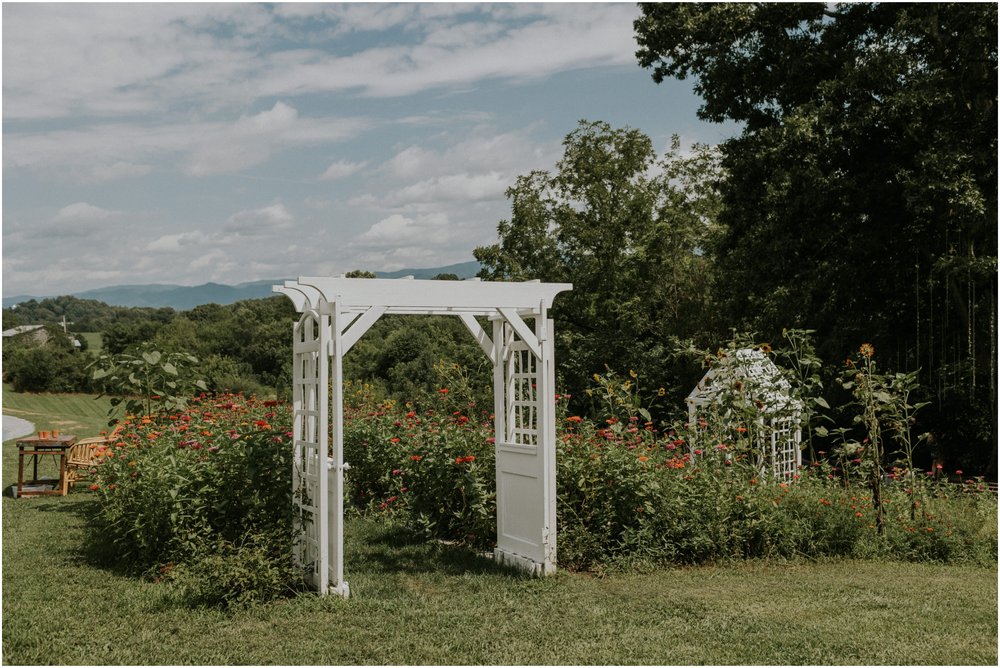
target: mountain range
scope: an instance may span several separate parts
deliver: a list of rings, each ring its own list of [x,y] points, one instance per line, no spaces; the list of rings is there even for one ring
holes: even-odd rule
[[[198,286],[186,286],[166,284],[124,285],[106,287],[71,293],[74,297],[99,301],[114,306],[137,307],[169,307],[179,310],[188,310],[202,304],[213,303],[225,305],[244,300],[275,296],[271,289],[273,285],[281,284],[285,279],[271,279],[241,283],[233,286],[209,282]],[[454,274],[463,279],[474,278],[481,267],[476,260],[442,267],[419,269],[404,269],[392,272],[374,272],[377,278],[399,278],[412,275],[415,279],[428,279],[441,274]],[[2,307],[6,308],[31,300],[40,300],[44,297],[22,295],[2,298]]]

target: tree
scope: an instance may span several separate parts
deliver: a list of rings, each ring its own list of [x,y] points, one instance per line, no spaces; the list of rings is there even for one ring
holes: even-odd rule
[[[670,337],[697,337],[711,327],[713,310],[709,297],[711,271],[704,251],[714,230],[716,154],[706,147],[696,147],[692,157],[682,158],[677,137],[663,160],[658,160],[648,136],[632,128],[614,129],[607,123],[582,121],[564,140],[564,155],[553,174],[542,170],[520,176],[506,194],[512,203],[512,217],[498,223],[499,244],[475,249],[474,255],[482,265],[481,278],[495,280],[538,280],[574,283],[574,290],[558,297],[551,314],[557,322],[557,356],[561,378],[568,387],[582,389],[607,365],[615,369],[641,369],[650,390],[676,387],[675,370],[669,363]]]
[[[743,133],[721,146],[727,179],[722,188],[724,233],[717,247],[719,286],[734,325],[773,335],[787,325],[818,330],[820,351],[826,359],[842,359],[862,341],[875,341],[891,368],[904,372],[921,368],[921,380],[952,415],[992,414],[991,425],[974,439],[992,449],[994,474],[996,433],[997,11],[996,4],[696,4],[642,4],[642,17],[635,22],[639,61],[658,83],[666,77],[697,77],[695,88],[705,101],[698,114],[709,121],[731,119],[744,123]],[[936,426],[943,433],[955,428],[945,421]]]
[[[75,350],[69,339],[59,326],[49,325],[40,333],[27,333],[6,341],[3,348],[3,373],[5,381],[11,383],[15,392],[71,392],[90,391],[91,384],[87,367],[93,360],[92,354],[79,350]]]

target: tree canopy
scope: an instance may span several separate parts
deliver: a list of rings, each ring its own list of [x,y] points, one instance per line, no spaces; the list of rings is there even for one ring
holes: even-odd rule
[[[698,115],[712,121],[732,119],[743,123],[743,133],[721,145],[727,179],[721,187],[723,233],[716,248],[720,291],[732,324],[771,333],[786,325],[818,329],[820,349],[828,359],[841,359],[861,341],[871,341],[898,370],[921,369],[921,381],[936,393],[939,406],[948,406],[958,422],[978,422],[996,443],[997,53],[997,5],[954,3],[642,4],[642,16],[635,22],[639,64],[652,70],[653,79],[694,77],[704,103]]]
[[[608,123],[582,121],[564,140],[564,154],[553,173],[538,170],[519,177],[506,193],[512,204],[512,218],[498,223],[499,244],[477,248],[473,253],[483,266],[480,276],[487,280],[538,280],[574,283],[574,290],[559,297],[552,312],[556,323],[556,342],[562,380],[570,387],[586,387],[592,374],[605,371],[606,364],[616,368],[642,368],[654,388],[673,387],[668,338],[672,336],[694,336],[712,319],[707,261],[703,251],[714,231],[716,154],[706,147],[696,147],[692,155],[683,158],[677,138],[663,159],[657,157],[650,138],[637,129],[611,127]]]

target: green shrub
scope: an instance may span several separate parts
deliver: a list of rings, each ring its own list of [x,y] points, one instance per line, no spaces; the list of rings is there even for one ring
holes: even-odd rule
[[[359,506],[378,512],[403,514],[413,528],[433,537],[463,541],[482,548],[495,542],[495,466],[491,434],[492,424],[488,415],[471,416],[450,409],[454,407],[443,390],[434,399],[438,408],[417,413],[411,404],[400,409],[391,401],[354,407],[346,412],[345,439],[345,459],[352,465],[347,476],[350,497]]]
[[[921,533],[908,530],[911,495],[898,483],[883,490],[883,506],[906,513],[888,516],[886,536],[879,536],[869,486],[850,485],[831,465],[820,462],[783,481],[762,473],[739,431],[724,425],[696,425],[697,443],[713,445],[691,451],[688,446],[693,435],[687,427],[662,431],[636,417],[624,420],[613,417],[601,424],[574,415],[562,418],[557,430],[557,496],[558,558],[561,567],[601,568],[617,564],[690,564],[732,559],[857,557],[990,563],[996,560],[996,500],[986,489],[960,494],[956,485],[920,480],[917,492],[934,527]],[[480,548],[495,544],[495,478],[491,420],[483,415],[476,421],[459,409],[463,402],[442,392],[435,398],[445,410],[418,412],[411,406],[375,401],[363,391],[355,391],[345,430],[345,456],[349,463],[350,499],[368,512],[391,513],[406,525],[435,537],[461,540]]]
[[[56,344],[51,341],[44,344],[35,346],[14,344],[4,350],[4,381],[11,383],[15,392],[85,392],[90,390],[92,385],[87,366],[94,360],[90,354],[73,350],[67,346]]]
[[[294,586],[301,574],[289,561],[275,557],[274,546],[287,544],[287,537],[257,534],[238,546],[223,540],[179,564],[159,568],[158,572],[162,578],[176,586],[180,600],[190,605],[225,608],[238,607],[261,603],[292,594],[298,589]]]
[[[292,526],[290,414],[287,404],[229,395],[214,398],[194,397],[185,411],[153,417],[129,417],[107,450],[104,460],[97,468],[93,489],[100,495],[99,526],[120,562],[141,571],[170,564],[182,570],[215,573],[208,581],[215,588],[234,586],[233,595],[241,600],[271,596],[296,584],[291,559],[294,536]],[[249,564],[268,562],[258,581],[245,575]]]

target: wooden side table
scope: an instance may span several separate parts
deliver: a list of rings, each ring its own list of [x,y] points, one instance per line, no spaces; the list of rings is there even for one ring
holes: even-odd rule
[[[67,492],[67,479],[66,470],[69,450],[76,441],[75,435],[69,434],[64,434],[54,438],[42,438],[34,436],[17,441],[19,461],[16,497],[26,497],[48,495],[60,495],[65,496]],[[59,456],[59,477],[54,488],[46,489],[40,488],[50,486],[52,481],[43,481],[38,479],[38,457],[45,455]],[[33,475],[32,480],[24,481],[24,466],[26,457],[31,458],[33,466],[32,471]]]

